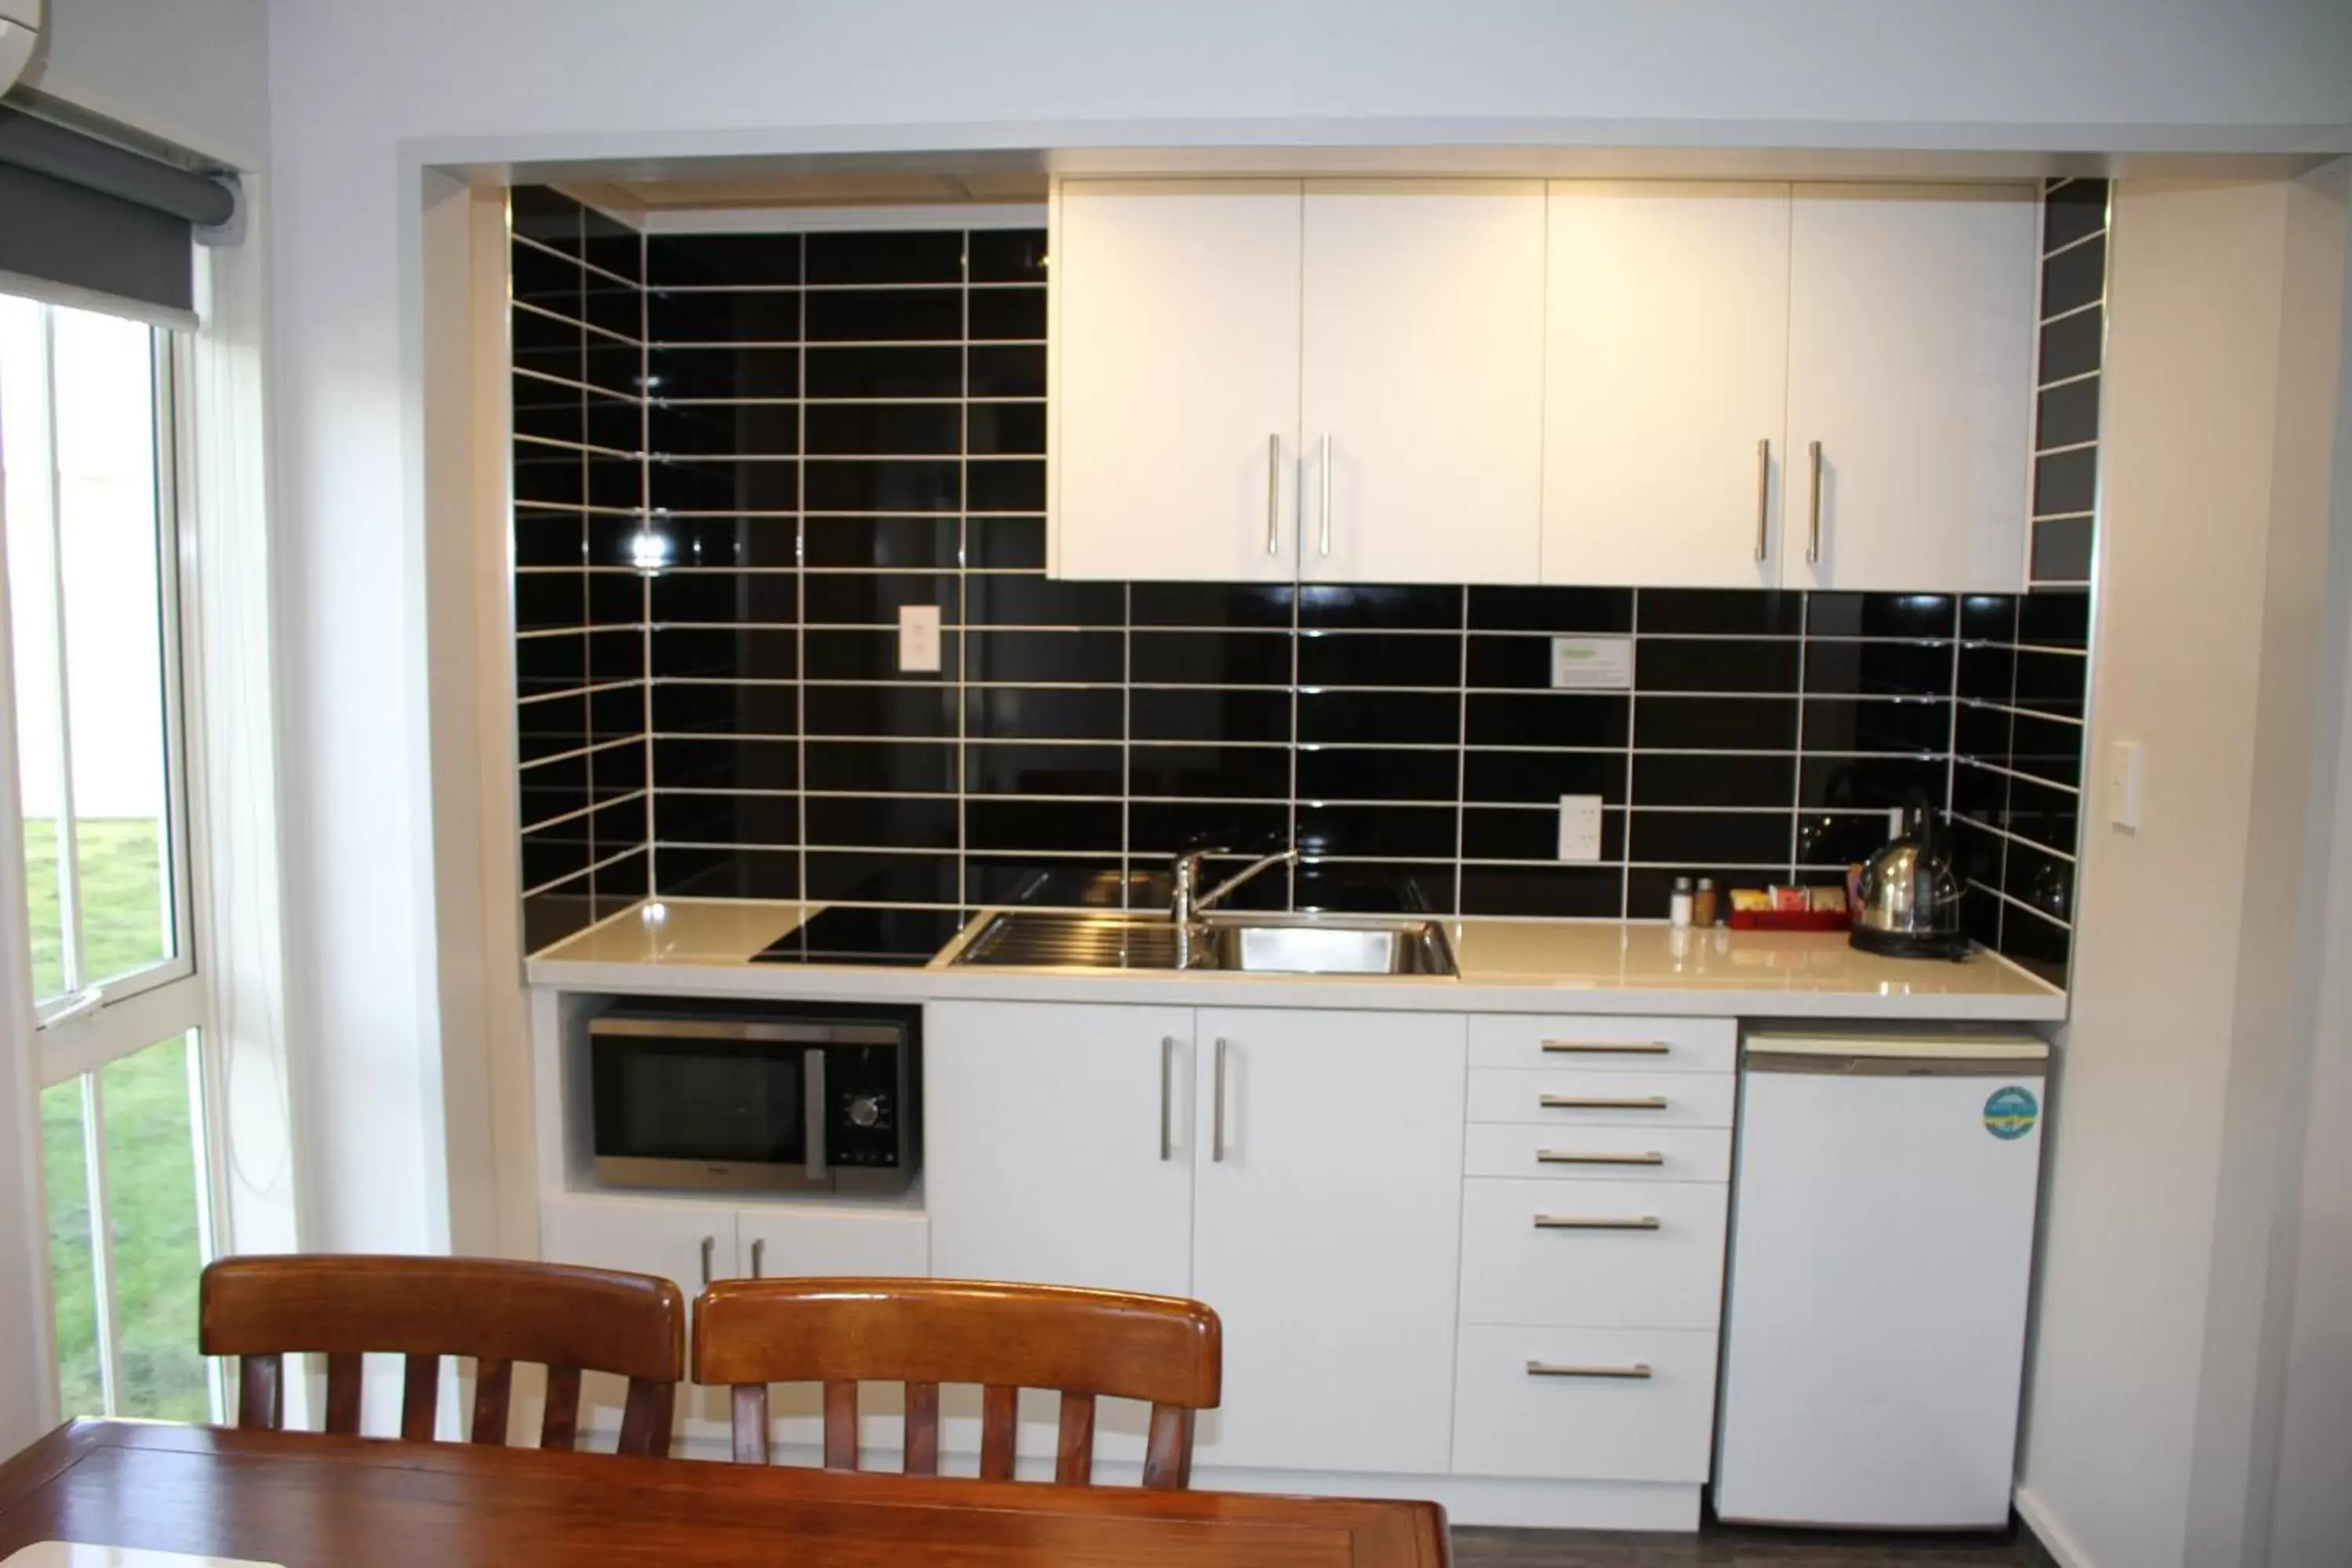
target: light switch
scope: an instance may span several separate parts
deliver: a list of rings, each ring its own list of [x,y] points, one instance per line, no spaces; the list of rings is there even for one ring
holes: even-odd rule
[[[2137,741],[2114,741],[2107,749],[2106,796],[2108,819],[2115,827],[2135,832],[2141,824],[2143,776],[2142,745]]]
[[[935,605],[902,605],[899,613],[898,668],[902,673],[939,672],[941,668],[941,626],[940,607]]]
[[[1564,862],[1594,862],[1601,858],[1602,803],[1601,795],[1560,795],[1558,858]]]

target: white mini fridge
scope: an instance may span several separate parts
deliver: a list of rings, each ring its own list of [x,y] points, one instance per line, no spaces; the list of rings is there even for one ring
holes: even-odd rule
[[[2001,1528],[2009,1522],[2049,1047],[2025,1035],[1868,1036],[1826,1032],[1754,1034],[1746,1038],[1713,1497],[1722,1520],[1769,1524],[1936,1529]]]

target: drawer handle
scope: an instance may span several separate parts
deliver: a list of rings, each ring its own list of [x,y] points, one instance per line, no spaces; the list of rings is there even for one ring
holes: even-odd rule
[[[1665,1162],[1662,1152],[1595,1152],[1539,1149],[1536,1154],[1537,1162],[1546,1163],[1613,1165],[1660,1166]]]
[[[1660,1055],[1668,1054],[1671,1048],[1669,1043],[1658,1041],[1626,1041],[1547,1039],[1540,1042],[1540,1050],[1552,1054],[1621,1054]]]
[[[1654,1215],[1627,1216],[1576,1216],[1537,1214],[1532,1220],[1535,1227],[1540,1229],[1578,1229],[1638,1231],[1658,1231],[1661,1227],[1661,1219]]]
[[[1628,1380],[1647,1380],[1654,1376],[1653,1369],[1649,1363],[1633,1363],[1630,1365],[1584,1365],[1550,1363],[1531,1360],[1525,1364],[1529,1376]]]
[[[1667,1109],[1667,1099],[1662,1095],[1625,1097],[1578,1096],[1544,1094],[1539,1097],[1539,1107],[1546,1109],[1579,1109],[1661,1110]]]

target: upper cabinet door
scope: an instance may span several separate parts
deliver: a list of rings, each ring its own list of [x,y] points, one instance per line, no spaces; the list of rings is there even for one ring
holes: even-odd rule
[[[1568,181],[1549,186],[1542,577],[1547,584],[1770,588],[1780,582],[1788,342],[1790,188],[1778,184]]]
[[[2029,187],[1798,185],[1791,208],[1787,519],[1781,582],[1789,587],[1885,591],[2019,591],[2023,580],[2035,281],[2036,197]]]
[[[1291,581],[1297,573],[1296,471],[1299,384],[1300,185],[1295,181],[1068,181],[1057,186],[1051,244],[1052,572],[1062,578]]]
[[[1305,217],[1300,579],[1318,582],[1536,583],[1540,548],[1544,196],[1537,181],[1308,181]]]

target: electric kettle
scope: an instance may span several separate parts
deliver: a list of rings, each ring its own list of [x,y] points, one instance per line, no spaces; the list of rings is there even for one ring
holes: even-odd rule
[[[1851,945],[1864,952],[1896,957],[1965,958],[1971,947],[1960,926],[1961,886],[1952,868],[1950,853],[1937,825],[1937,813],[1924,794],[1914,792],[1905,810],[1904,830],[1864,862],[1858,880],[1850,936]]]

